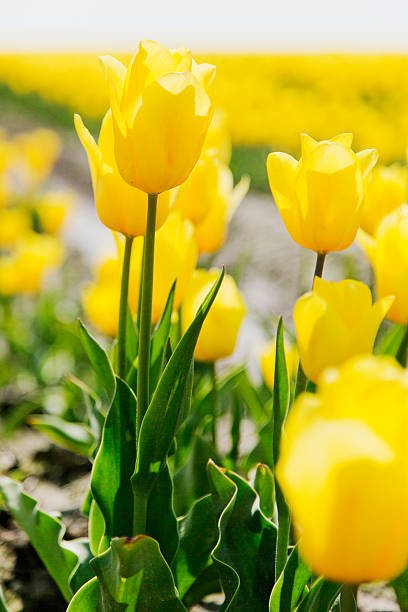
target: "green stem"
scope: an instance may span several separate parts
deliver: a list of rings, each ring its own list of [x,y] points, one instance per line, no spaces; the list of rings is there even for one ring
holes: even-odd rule
[[[212,410],[211,417],[211,437],[213,446],[216,451],[217,446],[217,442],[216,427],[217,423],[218,401],[218,397],[216,377],[216,371],[215,362],[213,362],[210,367],[211,367],[212,392],[211,403]]]
[[[144,241],[143,264],[142,293],[140,307],[139,348],[138,359],[137,400],[138,403],[137,416],[137,435],[139,435],[142,422],[150,401],[149,377],[150,369],[151,316],[152,308],[153,278],[155,237],[155,233],[157,202],[158,194],[148,194],[148,208],[146,232]]]
[[[407,364],[407,360],[408,338],[408,324],[405,329],[404,334],[402,338],[401,343],[396,354],[396,358],[400,365],[405,368]]]
[[[347,585],[343,585],[341,593],[341,612],[357,612],[358,608],[357,607],[357,596],[358,586]]]
[[[277,482],[276,483],[276,499],[278,515],[278,531],[276,551],[275,576],[275,582],[277,581],[286,564],[288,555],[288,550],[290,531],[290,514],[284,497]]]
[[[118,376],[123,379],[126,379],[127,369],[126,342],[127,319],[128,301],[129,275],[133,237],[126,237],[124,255],[123,259],[119,310],[118,333],[118,355],[117,366]]]
[[[325,261],[326,255],[326,253],[317,253],[316,263],[315,268],[313,280],[314,283],[314,278],[317,277],[322,278],[323,269]]]

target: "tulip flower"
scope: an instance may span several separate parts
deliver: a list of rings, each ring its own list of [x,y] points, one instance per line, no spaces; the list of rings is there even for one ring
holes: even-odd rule
[[[405,372],[391,357],[372,357],[353,359],[338,370],[329,369],[323,374],[316,396],[306,393],[299,396],[290,412],[281,441],[280,456],[276,469],[279,482],[291,510],[302,556],[315,572],[333,581],[353,584],[390,579],[402,573],[408,562],[408,524],[405,518],[408,512],[408,454],[406,444],[408,421],[408,380]]]
[[[26,234],[31,230],[31,217],[27,209],[20,208],[4,208],[0,210],[0,247],[10,247],[20,240]]]
[[[152,308],[152,322],[155,323],[159,320],[165,306],[171,286],[176,282],[173,308],[176,312],[180,305],[195,268],[198,256],[197,244],[192,224],[187,220],[182,219],[175,211],[168,218],[156,235],[155,255],[153,281]],[[137,312],[139,301],[140,276],[143,250],[143,239],[136,239],[131,264],[130,277],[129,300],[132,311]]]
[[[207,64],[197,64],[193,59],[190,52],[183,48],[172,51],[153,41],[143,40],[127,69],[117,60],[109,56],[101,57],[107,79],[115,136],[115,156],[120,173],[128,184],[150,194],[157,194],[181,184],[189,175],[199,158],[213,111],[213,87],[216,68]]]
[[[377,229],[375,237],[370,236],[360,231],[358,238],[359,244],[363,247],[373,266],[376,279],[377,293],[380,298],[389,295],[395,296],[394,302],[388,312],[387,317],[391,321],[404,325],[408,324],[408,205],[404,204],[384,218]]]
[[[79,137],[87,153],[91,172],[96,207],[98,215],[103,224],[113,231],[117,231],[127,236],[143,236],[146,231],[146,222],[148,205],[146,195],[143,191],[130,186],[124,181],[120,174],[116,164],[114,152],[114,140],[112,114],[109,110],[104,118],[100,132],[98,146],[78,115],[75,115],[75,126]],[[158,199],[156,222],[156,229],[162,225],[169,213],[169,194],[161,194]]]
[[[17,243],[12,253],[0,258],[0,294],[8,295],[19,294],[38,294],[50,272],[62,263],[64,252],[62,244],[52,236],[30,232]]]
[[[226,114],[220,109],[215,109],[211,122],[209,126],[203,148],[203,153],[206,155],[212,155],[225,164],[229,164],[231,156],[231,151],[232,147],[231,142],[231,138],[229,132]]]
[[[35,210],[39,218],[41,230],[47,233],[56,234],[60,232],[66,218],[72,211],[76,197],[74,192],[69,190],[49,191],[42,196],[40,202],[36,205]]]
[[[260,359],[262,374],[264,380],[267,386],[272,390],[274,387],[275,363],[276,349],[276,344],[275,340],[271,340],[268,344],[264,346]],[[284,349],[286,363],[289,379],[295,378],[297,371],[299,359],[298,347],[294,344],[285,342]]]
[[[394,164],[390,166],[377,166],[372,173],[372,178],[368,186],[362,209],[361,228],[370,235],[374,235],[379,224],[383,218],[395,209],[402,205],[407,200],[408,192],[408,168],[398,164]]]
[[[15,155],[18,159],[19,169],[21,173],[21,177],[27,189],[34,189],[39,187],[48,177],[61,151],[61,144],[60,139],[57,133],[51,130],[41,128],[30,132],[18,134],[13,140],[12,144],[15,150]]]
[[[117,335],[119,308],[120,282],[120,260],[114,257],[109,257],[102,262],[97,268],[95,272],[95,280],[84,288],[82,294],[82,303],[86,314],[90,321],[103,333],[108,336],[113,337]]]
[[[229,356],[234,351],[239,330],[243,319],[246,313],[246,308],[240,292],[231,276],[225,275],[218,293],[202,327],[195,350],[195,358],[199,361],[212,363],[219,359]],[[219,274],[220,270],[213,268],[211,270],[197,269],[186,292],[182,305],[182,314],[181,319],[183,334],[193,320],[198,309]]]
[[[302,155],[299,162],[286,153],[272,153],[268,155],[267,168],[271,190],[285,226],[295,242],[304,247],[322,254],[343,250],[349,247],[354,240],[360,224],[362,202],[371,171],[377,160],[378,155],[375,150],[365,150],[356,154],[351,150],[352,134],[341,134],[327,141],[318,142],[306,134],[301,134]]]
[[[319,278],[315,278],[313,290],[299,298],[294,309],[294,319],[297,335],[300,358],[304,374],[315,383],[319,375],[325,368],[339,365],[352,356],[372,352],[375,339],[380,323],[392,305],[393,297],[384,297],[373,305],[370,289],[361,282],[347,279],[339,282],[327,282]]]

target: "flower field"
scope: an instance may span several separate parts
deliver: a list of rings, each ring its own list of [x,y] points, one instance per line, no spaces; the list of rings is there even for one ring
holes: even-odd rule
[[[157,42],[142,40],[135,55],[0,55],[0,105],[15,101],[0,136],[0,612],[171,612],[217,610],[223,612],[376,612],[373,594],[378,589],[386,610],[408,612],[408,165],[408,89],[406,56],[283,56],[193,55],[184,47],[171,51]],[[259,274],[251,254],[262,241],[273,244],[278,234],[268,230],[270,217],[285,236],[287,251],[276,249],[265,282],[274,286],[277,307],[266,306],[267,317],[252,307],[268,295],[261,283],[247,283]],[[98,258],[88,256],[98,245],[97,226],[108,235],[115,250]],[[26,104],[30,107],[31,128],[15,126]],[[268,195],[255,192],[257,172],[266,176]],[[249,218],[260,213],[257,236],[250,236]],[[74,175],[79,167],[89,178],[89,185]],[[62,117],[69,116],[73,129],[66,131]],[[296,270],[290,252],[297,253],[301,263]],[[82,250],[71,238],[82,235]],[[256,352],[255,335],[265,340]],[[290,299],[290,314],[282,305]]]

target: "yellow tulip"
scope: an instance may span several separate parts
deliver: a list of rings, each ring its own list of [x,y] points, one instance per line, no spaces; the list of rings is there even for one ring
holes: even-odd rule
[[[264,346],[260,360],[263,378],[266,384],[270,389],[274,388],[275,361],[276,349],[276,341],[272,340],[268,344]],[[295,344],[284,342],[284,349],[289,379],[295,378],[297,372],[299,357],[298,349]]]
[[[215,196],[218,192],[219,176],[219,162],[214,158],[210,156],[205,156],[199,160],[186,181],[181,185],[177,191],[174,202],[174,210],[178,211],[182,217],[188,219],[195,226],[199,225],[204,219],[209,212],[213,203]]]
[[[152,317],[153,324],[159,320],[166,303],[167,298],[172,285],[176,281],[173,309],[176,311],[179,307],[191,278],[197,262],[198,254],[197,244],[192,224],[187,220],[182,220],[177,213],[171,213],[161,229],[156,234],[155,254],[153,278]],[[130,273],[129,300],[132,310],[137,313],[139,298],[140,275],[143,247],[143,239],[136,239],[133,250]]]
[[[195,358],[200,361],[207,362],[212,362],[231,355],[234,351],[239,330],[246,313],[246,308],[240,292],[231,276],[225,275],[218,293],[202,327],[195,350]],[[182,329],[184,333],[194,318],[199,307],[221,271],[214,268],[210,270],[196,269],[185,295],[182,306],[181,317]]]
[[[74,192],[70,190],[60,190],[56,191],[50,191],[43,195],[40,202],[35,208],[35,210],[39,218],[41,229],[43,231],[50,234],[56,234],[60,231],[67,216],[69,215],[73,208],[76,197]]]
[[[18,208],[4,208],[0,210],[0,247],[7,247],[11,246],[21,239],[24,235],[28,233],[31,228],[31,218],[29,213],[26,209]]]
[[[61,144],[60,139],[57,133],[48,129],[37,129],[31,132],[22,133],[16,136],[13,141],[15,152],[21,165],[22,177],[28,189],[32,189],[36,188],[47,179],[61,151]]]
[[[328,282],[316,277],[313,290],[298,298],[294,310],[294,320],[297,333],[299,352],[303,370],[309,379],[316,383],[319,375],[325,368],[339,365],[352,356],[371,353],[380,323],[393,303],[393,297],[384,297],[373,305],[371,293],[368,287],[360,282],[348,279],[338,282]]]
[[[120,282],[121,275],[119,258],[109,257],[99,264],[95,272],[95,281],[85,286],[82,292],[82,302],[84,310],[88,318],[95,326],[101,332],[111,337],[115,337],[117,333],[119,310]]]
[[[294,241],[304,247],[320,253],[327,253],[347,249],[354,240],[360,223],[362,202],[371,171],[379,156],[375,150],[365,150],[356,154],[351,150],[352,134],[342,134],[327,141],[318,142],[306,134],[301,134],[302,155],[299,162],[288,154],[282,153],[272,153],[268,155],[267,168],[270,186],[277,206],[287,229]]]
[[[369,357],[351,360],[338,370],[329,370],[323,375],[316,395],[302,394],[296,401],[289,414],[281,444],[277,476],[292,513],[302,555],[315,573],[334,581],[354,584],[390,579],[400,574],[408,564],[408,453],[406,443],[406,434],[408,426],[408,381],[405,371],[390,357]]]
[[[408,205],[405,204],[385,217],[380,224],[374,238],[360,231],[358,238],[359,243],[366,252],[374,268],[378,296],[381,298],[387,295],[396,296],[387,316],[390,321],[404,325],[408,324]]]
[[[225,164],[229,164],[231,156],[232,145],[228,127],[227,116],[221,109],[215,109],[211,122],[209,126],[203,148],[203,154],[207,155],[211,155],[215,157]]]
[[[369,234],[374,235],[377,228],[382,219],[391,212],[406,202],[408,193],[408,167],[397,164],[389,166],[377,166],[372,173],[372,178],[367,188],[366,196],[363,204],[362,211],[361,226],[363,230]]]
[[[114,152],[114,140],[112,114],[109,110],[103,121],[97,145],[79,116],[75,114],[75,124],[78,135],[87,153],[91,171],[95,202],[98,215],[102,223],[110,229],[121,233],[127,236],[144,236],[146,229],[147,210],[148,206],[146,193],[127,184],[121,176],[116,164]],[[160,227],[168,216],[170,194],[161,194],[158,199],[156,222],[156,228]]]
[[[193,59],[190,52],[183,48],[172,51],[155,42],[143,40],[127,69],[117,60],[110,56],[101,57],[108,84],[110,104],[112,110],[115,138],[115,156],[120,173],[127,183],[147,193],[157,194],[179,185],[188,177],[200,155],[213,110],[213,88],[216,68],[207,64],[197,64]]]
[[[62,263],[64,252],[63,245],[53,236],[31,232],[19,241],[12,253],[0,258],[0,292],[5,295],[22,294],[36,294],[40,291],[50,272]]]

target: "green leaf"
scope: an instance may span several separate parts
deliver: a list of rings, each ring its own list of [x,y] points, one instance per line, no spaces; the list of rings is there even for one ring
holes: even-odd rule
[[[210,554],[217,542],[218,532],[214,512],[211,495],[206,495],[194,503],[189,513],[179,520],[180,544],[173,567],[176,583],[181,597],[184,597],[188,590],[191,589],[198,577],[202,577],[202,573],[208,566],[212,565]],[[211,585],[214,581],[212,576]]]
[[[278,324],[276,339],[276,350],[273,397],[273,415],[274,421],[273,448],[274,464],[276,464],[279,454],[279,449],[282,427],[286,417],[289,403],[289,385],[284,348],[283,325],[283,318],[281,317]]]
[[[1,586],[0,587],[0,612],[8,612],[7,606]]]
[[[402,612],[408,612],[408,567],[405,572],[391,582],[391,586],[392,586],[396,594],[397,600]]]
[[[56,583],[65,599],[69,601],[72,596],[72,590],[70,586],[70,578],[78,564],[78,556],[69,549],[69,545],[62,540],[65,529],[61,521],[38,509],[37,503],[34,499],[23,492],[20,483],[0,475],[0,492],[9,511],[18,524],[28,536],[30,541],[50,575]]]
[[[88,529],[90,540],[90,547],[94,556],[95,556],[105,551],[109,546],[109,541],[105,534],[105,522],[102,514],[96,502],[92,499],[89,516]]]
[[[79,329],[80,337],[86,352],[95,372],[98,381],[107,396],[109,404],[111,402],[115,392],[115,378],[111,363],[105,351],[104,350],[87,330],[81,321],[79,319]]]
[[[263,513],[268,519],[272,520],[275,513],[275,479],[272,471],[266,464],[258,464],[256,468],[254,487],[259,496],[260,504],[260,508]]]
[[[176,281],[174,281],[169,293],[162,315],[153,333],[151,342],[150,365],[150,389],[153,391],[156,387],[161,374],[165,354],[170,331],[176,283]]]
[[[306,585],[311,576],[311,571],[305,564],[299,555],[297,546],[292,550],[284,569],[274,587],[271,596],[269,606],[269,612],[289,612],[295,608],[304,591]]]
[[[240,374],[238,380],[238,387],[244,402],[256,423],[260,423],[264,422],[267,415],[268,414],[265,409],[265,404],[260,397],[258,393],[250,381],[247,373],[244,369]]]
[[[88,538],[76,538],[76,539],[65,541],[65,547],[73,552],[77,556],[78,564],[74,569],[70,577],[69,582],[73,592],[77,592],[84,584],[94,577],[94,573],[91,568],[89,562],[93,557]]]
[[[137,357],[138,351],[139,334],[136,323],[133,318],[131,310],[128,305],[127,309],[126,330],[126,353],[128,365],[128,369],[130,368]]]
[[[103,432],[101,444],[96,457],[91,476],[91,486],[92,494],[103,516],[106,527],[106,533],[109,537],[126,535],[130,537],[133,533],[133,492],[130,479],[134,469],[136,454],[136,399],[134,393],[123,380],[116,378],[116,392],[107,416]]]
[[[179,542],[178,525],[176,516],[173,507],[173,481],[169,472],[167,464],[159,474],[149,496],[147,504],[147,512],[146,533],[158,541],[163,556],[170,566],[178,549]]]
[[[186,608],[182,604],[178,596],[171,571],[160,552],[159,546],[155,540],[147,536],[138,536],[133,539],[113,539],[111,546],[106,552],[93,559],[91,565],[97,576],[97,580],[90,581],[76,594],[69,607],[67,612],[186,612]]]
[[[150,491],[160,470],[164,465],[174,437],[180,424],[184,419],[191,395],[194,349],[204,320],[216,296],[224,275],[224,269],[198,310],[196,316],[188,329],[177,345],[163,372],[142,423],[138,444],[136,468],[132,480],[135,491],[142,495]]]
[[[221,609],[229,612],[244,610],[268,610],[269,600],[275,577],[275,559],[277,532],[275,525],[266,519],[260,511],[255,509],[257,497],[256,492],[241,478],[232,472],[223,470],[210,461],[208,467],[209,476],[212,487],[214,505],[218,521],[219,540],[211,556],[218,568],[222,585],[226,598]]]
[[[315,581],[310,590],[303,599],[297,609],[297,612],[326,612],[332,607],[341,590],[342,585],[328,581],[320,577]]]
[[[209,493],[210,489],[207,473],[207,465],[209,458],[218,463],[222,462],[219,456],[210,443],[198,434],[195,435],[190,453],[186,462],[176,473],[174,477],[175,498],[175,508],[178,516],[185,514],[188,511],[195,500]]]
[[[96,444],[95,438],[87,426],[79,423],[75,423],[67,421],[56,415],[31,415],[28,419],[29,424],[39,431],[47,435],[53,441],[60,446],[69,450],[74,453],[90,457]]]
[[[276,581],[286,565],[288,557],[288,548],[290,532],[290,523],[291,519],[289,510],[285,499],[277,481],[276,483],[276,497],[278,521],[278,534],[276,556],[275,577]]]

